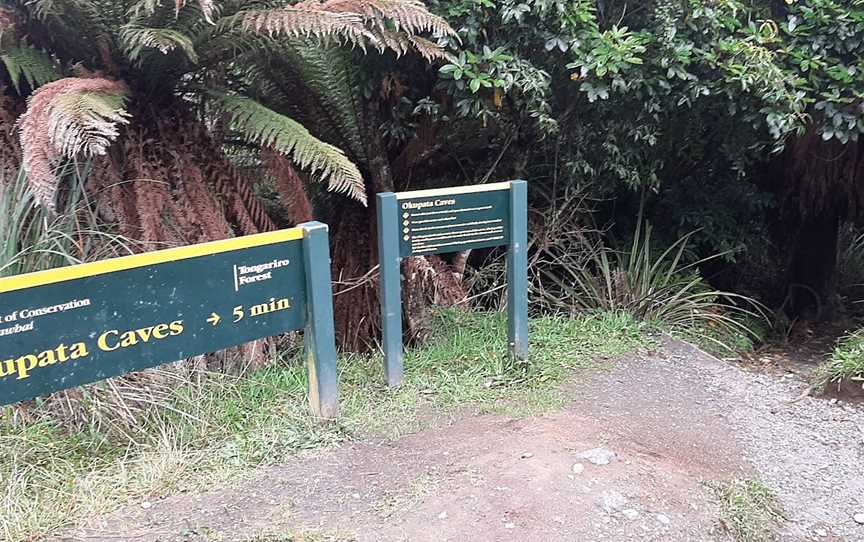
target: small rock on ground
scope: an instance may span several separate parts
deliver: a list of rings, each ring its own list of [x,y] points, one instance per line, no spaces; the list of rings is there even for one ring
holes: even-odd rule
[[[596,448],[584,451],[578,454],[577,458],[586,460],[596,465],[607,465],[612,461],[616,459],[616,453],[605,448]]]

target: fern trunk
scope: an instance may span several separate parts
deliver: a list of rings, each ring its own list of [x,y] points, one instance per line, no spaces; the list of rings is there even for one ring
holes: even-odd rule
[[[781,198],[781,227],[778,233],[785,242],[788,256],[787,271],[787,296],[784,306],[791,317],[826,320],[834,318],[840,305],[837,290],[837,260],[839,232],[844,222],[861,215],[864,210],[864,141],[841,144],[835,139],[825,142],[812,126],[805,135],[790,142],[780,160],[777,190]]]

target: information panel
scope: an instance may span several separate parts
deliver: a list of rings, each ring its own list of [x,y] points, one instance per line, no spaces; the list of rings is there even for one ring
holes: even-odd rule
[[[451,190],[432,190],[397,193],[396,197],[401,214],[402,234],[400,240],[400,255],[404,256],[454,252],[470,249],[492,247],[508,244],[510,232],[509,212],[510,206],[510,183],[498,183],[491,185],[481,185],[482,191],[455,193]]]
[[[377,195],[378,242],[381,280],[380,294],[385,375],[389,386],[399,386],[403,376],[403,360],[400,267],[402,257],[420,256],[507,245],[508,315],[508,334],[512,355],[519,359],[528,359],[527,302],[527,184],[524,180],[511,182],[395,193],[381,193]]]
[[[298,228],[130,256],[0,279],[0,404],[6,404],[248,342],[252,340],[306,327],[317,310],[331,317],[313,331],[316,344],[308,345],[314,358],[309,381],[317,386],[323,381],[329,389],[310,389],[310,398],[317,413],[329,417],[335,416],[335,362],[326,225],[311,222]],[[316,288],[326,293],[311,306],[310,290]],[[317,265],[308,257],[317,251]]]

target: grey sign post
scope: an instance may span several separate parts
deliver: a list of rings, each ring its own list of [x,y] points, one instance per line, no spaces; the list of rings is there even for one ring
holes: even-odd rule
[[[395,387],[401,384],[404,372],[400,280],[400,264],[403,257],[436,254],[507,245],[508,313],[508,334],[511,352],[515,358],[523,360],[528,356],[527,293],[527,182],[519,180],[501,183],[396,193],[381,193],[377,195],[378,242],[380,269],[380,296],[385,374],[388,385]]]

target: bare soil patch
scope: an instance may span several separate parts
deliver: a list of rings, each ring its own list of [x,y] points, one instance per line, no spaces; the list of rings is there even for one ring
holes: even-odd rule
[[[461,416],[434,428],[392,441],[366,438],[335,449],[305,454],[289,464],[261,469],[234,487],[174,496],[98,518],[58,539],[95,541],[252,540],[265,534],[286,535],[298,540],[418,541],[691,540],[728,540],[716,496],[708,484],[743,477],[758,477],[776,494],[787,518],[775,528],[782,540],[863,540],[864,526],[852,521],[855,511],[864,509],[864,412],[859,407],[812,398],[790,403],[807,385],[801,380],[747,372],[711,357],[683,343],[670,342],[658,351],[618,360],[610,371],[580,373],[564,388],[571,401],[566,409],[547,416],[519,419],[497,416]],[[607,464],[595,464],[577,455],[597,447],[615,455]]]

